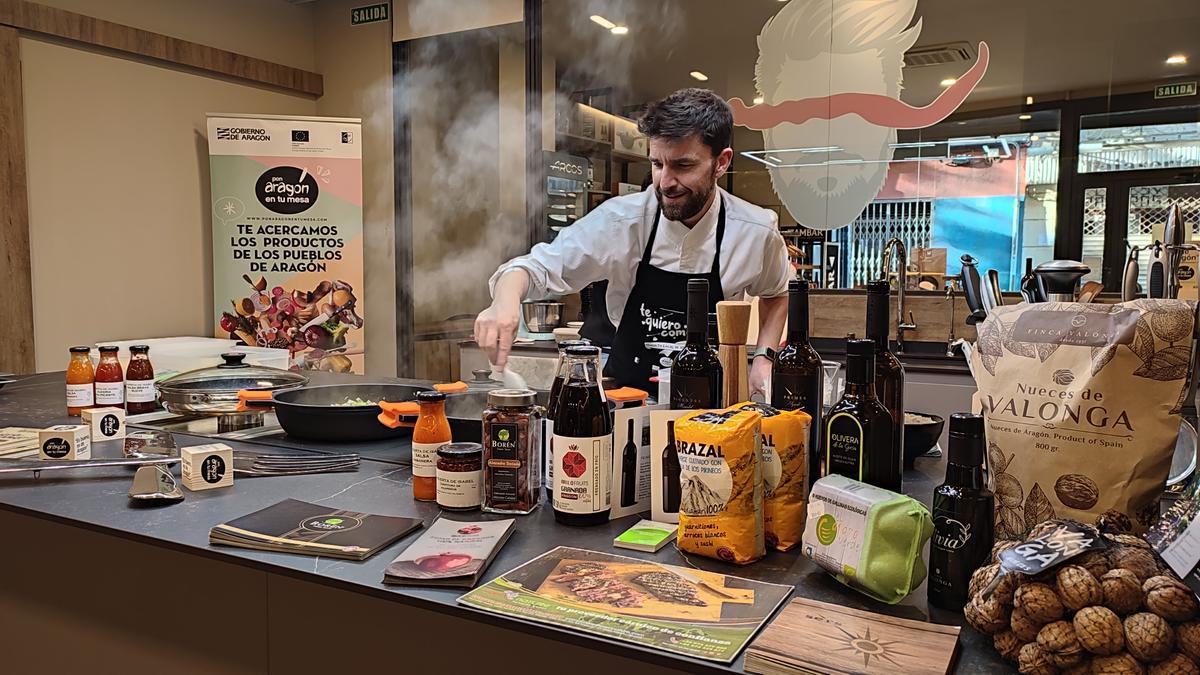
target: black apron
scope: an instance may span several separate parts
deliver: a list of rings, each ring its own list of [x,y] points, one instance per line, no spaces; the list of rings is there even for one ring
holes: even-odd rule
[[[669,368],[673,354],[686,338],[687,283],[692,278],[708,279],[709,284],[708,313],[715,312],[716,303],[725,299],[720,278],[720,255],[725,226],[725,210],[722,196],[716,228],[716,245],[711,270],[706,274],[692,274],[666,271],[650,264],[651,256],[661,215],[661,208],[656,212],[649,238],[638,266],[635,279],[614,337],[611,352],[605,367],[605,374],[615,378],[619,385],[634,387],[652,393],[656,390],[650,381],[659,368]]]

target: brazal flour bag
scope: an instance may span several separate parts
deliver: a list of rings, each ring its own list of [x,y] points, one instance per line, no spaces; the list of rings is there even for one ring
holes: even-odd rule
[[[1195,302],[1174,300],[1137,300],[1120,304],[1040,303],[996,307],[980,326],[971,364],[987,423],[988,461],[996,499],[995,530],[997,539],[1021,539],[1031,527],[1049,518],[1064,517],[1094,523],[1100,518],[1140,533],[1154,521],[1174,452],[1195,329]]]

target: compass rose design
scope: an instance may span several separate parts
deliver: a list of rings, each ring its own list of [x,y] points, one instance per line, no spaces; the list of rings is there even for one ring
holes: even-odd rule
[[[892,658],[893,655],[900,656],[909,656],[893,648],[901,642],[895,640],[887,641],[871,638],[869,626],[862,636],[856,635],[836,625],[837,630],[843,635],[845,640],[844,645],[836,650],[840,652],[852,652],[863,657],[864,667],[870,667],[872,658],[887,662],[893,665],[900,666],[900,664]]]

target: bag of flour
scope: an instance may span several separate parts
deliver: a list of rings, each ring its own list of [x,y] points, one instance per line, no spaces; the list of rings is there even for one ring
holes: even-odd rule
[[[971,364],[987,420],[988,462],[996,498],[995,539],[1021,539],[1032,526],[1051,518],[1073,518],[1092,524],[1100,516],[1141,533],[1157,518],[1159,498],[1167,480],[1180,423],[1178,412],[1183,402],[1196,321],[1194,301],[1138,300],[1120,304],[1044,303],[997,307],[980,326]]]

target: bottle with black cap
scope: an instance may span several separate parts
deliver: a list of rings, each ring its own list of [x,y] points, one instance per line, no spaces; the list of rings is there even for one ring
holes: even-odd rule
[[[901,459],[892,441],[892,416],[877,398],[875,387],[875,343],[871,340],[848,340],[847,345],[847,371],[845,391],[841,400],[831,408],[826,417],[822,445],[824,452],[821,476],[837,474],[899,493],[902,487]]]
[[[875,346],[875,386],[878,398],[883,405],[892,414],[892,443],[901,459],[903,454],[904,400],[904,367],[889,347],[889,339],[890,287],[887,281],[874,281],[867,284],[867,303],[866,338],[872,340]]]
[[[612,489],[612,442],[613,422],[601,382],[600,349],[593,346],[571,346],[566,351],[565,376],[553,422],[553,456],[554,462],[552,504],[556,521],[568,525],[595,525],[607,522],[611,511]]]
[[[991,550],[994,522],[994,494],[988,489],[984,468],[985,447],[984,418],[980,415],[957,413],[950,416],[948,461],[944,483],[935,488],[933,495],[934,532],[930,549],[930,575],[928,585],[928,597],[931,604],[948,609],[961,609],[967,601],[970,577],[975,570],[986,562]]]
[[[671,369],[670,392],[670,409],[709,409],[719,407],[722,388],[723,370],[716,352],[709,344],[707,326],[709,298],[709,285],[707,279],[689,279],[687,286],[688,293],[686,317],[687,329],[685,346],[675,354]]]
[[[809,341],[809,281],[792,279],[789,283],[788,327],[787,345],[778,352],[772,366],[771,395],[771,406],[781,410],[802,410],[811,416],[809,440],[809,488],[819,477],[815,470],[820,460],[819,446],[822,426],[821,417],[823,406],[823,370],[822,359]]]

